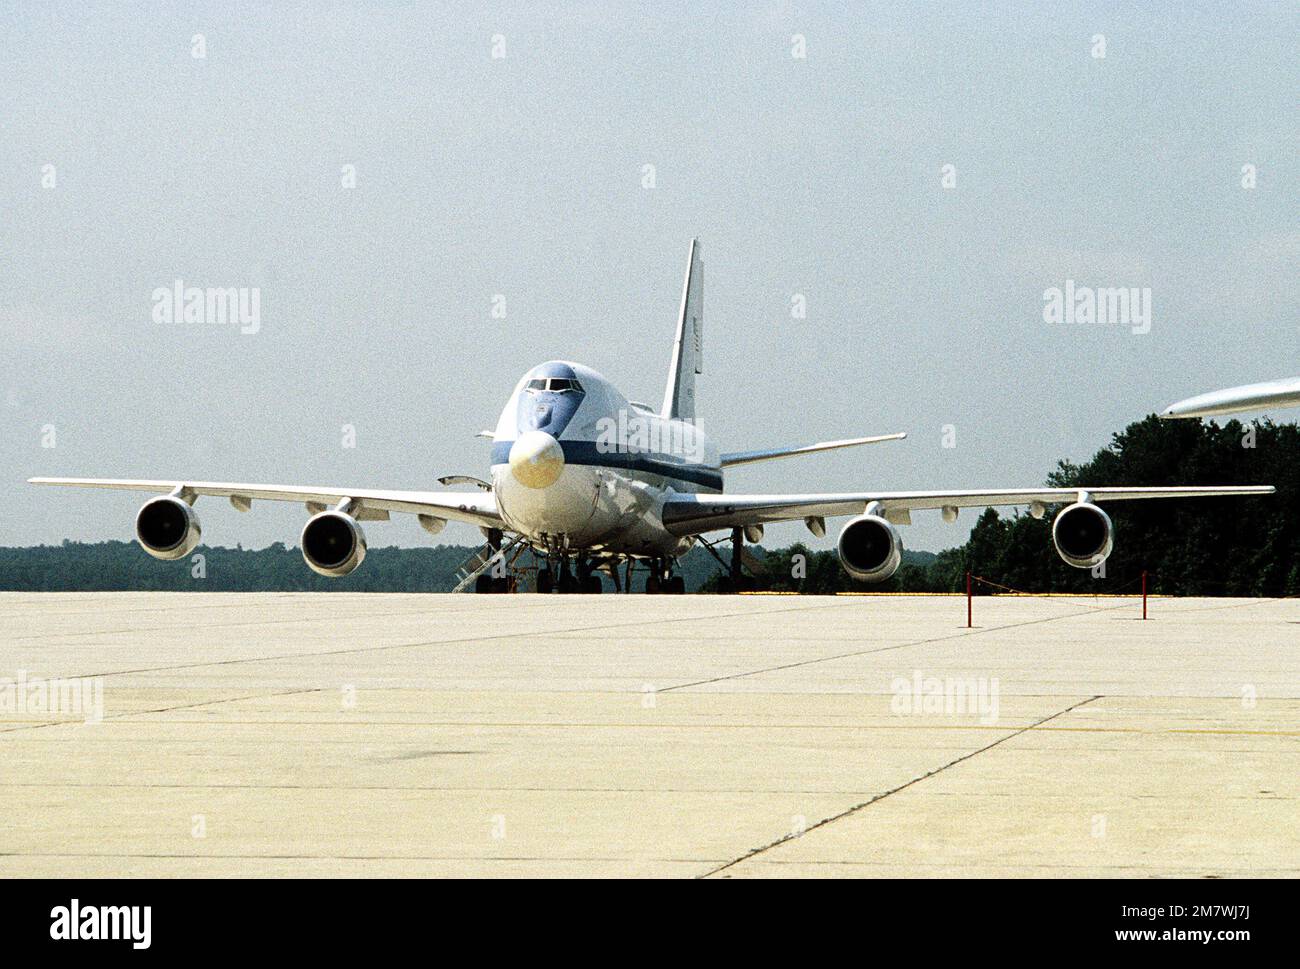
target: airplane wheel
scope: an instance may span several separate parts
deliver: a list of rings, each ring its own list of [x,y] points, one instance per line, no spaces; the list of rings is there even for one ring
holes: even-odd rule
[[[582,592],[589,594],[600,594],[604,591],[600,578],[594,575],[590,575],[583,581]]]
[[[502,577],[493,579],[491,585],[491,592],[501,594],[510,592],[509,579]]]
[[[493,582],[491,576],[484,574],[477,577],[475,581],[475,592],[481,594],[491,593],[493,590],[492,586]]]
[[[685,593],[685,587],[684,578],[679,575],[673,575],[667,582],[667,592],[670,594],[679,595]]]
[[[577,584],[572,576],[568,573],[562,572],[558,584],[558,591],[562,594],[568,594],[577,591]]]
[[[549,568],[544,568],[539,570],[537,575],[536,592],[543,594],[547,594],[551,593],[554,585],[552,573]]]
[[[646,580],[645,591],[648,594],[659,594],[661,591],[661,584],[658,576],[652,575]]]

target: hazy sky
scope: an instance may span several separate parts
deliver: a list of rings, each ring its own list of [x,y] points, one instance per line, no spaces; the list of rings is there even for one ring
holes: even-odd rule
[[[1127,423],[1196,391],[1300,373],[1300,233],[1297,183],[1300,8],[1293,4],[751,4],[714,12],[699,4],[114,4],[0,3],[0,470],[5,486],[0,545],[130,537],[139,495],[40,489],[20,483],[31,474],[150,477],[426,488],[444,473],[486,474],[490,446],[472,435],[492,425],[518,376],[542,359],[573,358],[604,372],[634,399],[660,401],[689,238],[699,235],[705,262],[706,372],[699,385],[701,421],[726,451],[906,429],[908,441],[732,471],[728,491],[1036,486],[1061,458],[1085,459]],[[1045,323],[1044,292],[1069,280],[1086,287],[1151,288],[1151,332],[1117,324]],[[180,279],[190,286],[258,288],[261,327],[153,321],[153,292]],[[197,505],[212,544],[295,542],[306,513],[298,506],[257,505],[245,516],[212,498]],[[908,547],[937,549],[964,541],[973,513],[952,527],[924,513],[903,534]],[[367,526],[372,546],[429,541],[412,519]],[[793,524],[769,530],[768,545],[808,536]],[[478,532],[453,524],[439,540],[470,544]],[[492,318],[493,296],[505,296],[506,318]],[[796,293],[806,299],[806,318],[791,316]]]

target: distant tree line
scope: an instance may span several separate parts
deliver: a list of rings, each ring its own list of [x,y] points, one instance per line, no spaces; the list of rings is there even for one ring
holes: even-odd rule
[[[455,570],[473,549],[454,546],[419,548],[371,548],[360,568],[347,577],[332,579],[317,575],[306,566],[299,550],[279,543],[257,550],[201,545],[189,556],[179,561],[158,561],[149,556],[133,541],[113,541],[89,544],[64,541],[63,545],[0,549],[0,589],[8,591],[211,591],[234,592],[275,591],[339,591],[446,592],[455,587]]]
[[[962,592],[967,570],[1003,585],[1030,592],[1134,592],[1143,570],[1149,571],[1151,592],[1187,595],[1300,596],[1300,428],[1292,424],[1181,421],[1165,422],[1152,417],[1129,426],[1083,465],[1062,462],[1046,479],[1049,486],[1274,484],[1278,493],[1265,497],[1114,502],[1104,505],[1115,525],[1115,549],[1101,573],[1071,568],[1058,557],[1051,540],[1052,508],[1041,521],[1019,511],[1004,517],[991,508],[982,512],[966,544],[938,553],[905,551],[902,567],[887,583],[860,585],[843,572],[834,551],[814,551],[799,543],[779,550],[750,547],[757,564],[749,584],[761,590],[827,594],[845,591]],[[474,548],[448,545],[423,548],[372,548],[358,571],[340,579],[321,578],[306,567],[298,550],[279,543],[257,550],[203,546],[183,561],[161,562],[147,556],[134,542],[66,543],[60,545],[0,549],[0,591],[335,591],[446,592],[455,587],[458,569]],[[689,591],[712,592],[721,588],[722,567],[704,548],[695,548],[678,563]],[[729,542],[717,548],[724,562],[730,560]]]

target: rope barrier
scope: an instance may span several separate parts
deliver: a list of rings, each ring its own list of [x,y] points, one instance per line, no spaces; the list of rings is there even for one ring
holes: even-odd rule
[[[966,573],[967,617],[967,628],[973,628],[973,584],[978,583],[1013,596],[1041,599],[1050,599],[1066,597],[1091,597],[1095,599],[1103,597],[1129,597],[1121,591],[1141,583],[1141,592],[1130,594],[1135,599],[1139,594],[1142,598],[1143,620],[1147,619],[1148,581],[1148,574],[1145,570],[1139,577],[1121,585],[1111,592],[1081,593],[1034,593],[1008,586],[969,572]],[[1111,606],[1080,604],[1087,608],[1100,611],[1116,608]]]

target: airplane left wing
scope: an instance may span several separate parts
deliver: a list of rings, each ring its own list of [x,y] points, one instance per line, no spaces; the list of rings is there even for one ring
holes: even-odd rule
[[[300,502],[308,505],[329,506],[351,498],[353,511],[359,519],[387,517],[387,512],[407,513],[497,528],[503,527],[494,495],[489,492],[427,492],[231,483],[197,482],[180,479],[154,480],[37,477],[28,480],[32,484],[139,491],[167,494],[178,490],[185,496],[226,496],[236,508],[246,511],[253,500]]]
[[[676,495],[663,504],[662,519],[668,531],[678,535],[691,535],[713,530],[794,520],[862,514],[875,502],[883,516],[898,523],[906,522],[912,510],[1046,504],[1081,501],[1101,502],[1142,499],[1261,495],[1274,493],[1273,486],[1190,486],[1186,487],[1128,487],[1009,489],[977,491],[915,491],[777,495],[687,494]]]

